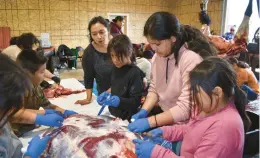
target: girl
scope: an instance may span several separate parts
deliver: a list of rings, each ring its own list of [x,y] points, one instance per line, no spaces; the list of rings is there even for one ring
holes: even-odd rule
[[[22,145],[19,139],[15,136],[7,122],[11,116],[15,114],[18,110],[22,108],[21,106],[22,98],[25,92],[30,89],[30,82],[25,72],[13,61],[8,57],[0,52],[0,112],[0,149],[1,157],[7,158],[12,157],[16,158],[23,156],[21,151]],[[27,157],[39,157],[41,153],[46,149],[47,143],[50,138],[48,136],[41,139],[39,136],[35,136],[29,144],[27,151],[24,156]]]
[[[150,128],[176,123],[189,119],[190,102],[189,98],[190,94],[189,89],[189,73],[197,64],[201,62],[204,57],[215,55],[216,51],[208,41],[204,35],[199,30],[187,25],[181,25],[178,20],[173,14],[166,12],[159,12],[152,14],[147,21],[144,28],[144,35],[147,39],[155,53],[155,54],[152,60],[152,66],[151,81],[147,96],[142,108],[138,113],[132,116],[135,121],[128,125],[130,131],[137,132],[143,132]],[[154,116],[146,118],[149,112]],[[155,105],[159,104],[159,106]]]
[[[247,101],[246,97],[242,90],[238,86],[236,80],[236,74],[228,62],[222,59],[215,57],[211,57],[203,61],[193,69],[189,75],[190,77],[191,91],[193,103],[192,106],[191,118],[188,124],[182,125],[166,126],[152,130],[150,132],[152,139],[160,136],[169,141],[183,141],[182,143],[180,157],[197,157],[242,158],[243,153],[244,139],[245,133],[249,128],[250,121],[246,115],[245,108]],[[142,157],[166,157],[177,158],[178,156],[170,150],[162,147],[151,142],[137,139],[133,141],[136,143],[136,152],[139,158]]]
[[[248,100],[253,100],[257,99],[259,92],[259,85],[257,80],[254,74],[250,69],[245,69],[248,68],[249,68],[249,66],[247,67],[246,63],[240,62],[235,58],[232,57],[228,59],[229,63],[232,64],[233,67],[237,74],[237,80],[238,86],[246,92]]]
[[[88,29],[90,34],[90,43],[87,48],[86,48],[82,58],[82,65],[84,72],[84,80],[86,91],[87,98],[83,100],[79,100],[74,104],[82,104],[80,105],[88,104],[92,102],[92,91],[94,83],[94,79],[96,79],[97,88],[98,94],[100,94],[108,90],[108,92],[110,87],[111,81],[110,83],[111,75],[112,63],[111,63],[109,54],[107,52],[107,47],[109,40],[109,33],[108,31],[109,25],[108,23],[103,17],[99,16],[98,17],[94,17],[89,23]]]
[[[132,44],[129,38],[125,35],[118,35],[111,40],[108,46],[108,52],[112,59],[114,65],[112,70],[111,85],[111,93],[103,92],[97,99],[98,103],[103,106],[109,106],[109,110],[111,114],[124,120],[126,119],[130,121],[132,115],[136,113],[139,106],[140,106],[141,98],[143,90],[143,79],[145,75],[143,73],[135,64],[135,57]]]

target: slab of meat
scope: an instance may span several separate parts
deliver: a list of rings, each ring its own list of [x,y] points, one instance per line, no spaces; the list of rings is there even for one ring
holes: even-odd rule
[[[76,90],[74,91],[70,89],[66,88],[64,88],[64,87],[60,85],[55,85],[57,86],[51,86],[51,88],[43,89],[44,95],[48,98],[52,98],[57,97],[63,95],[67,95],[80,93],[86,91],[84,90]]]
[[[50,135],[51,139],[46,149],[42,155],[42,158],[52,157],[59,158],[83,158],[87,157],[92,158],[136,158],[135,151],[134,152],[135,147],[133,143],[132,144],[132,139],[139,138],[141,137],[130,132],[124,127],[120,126],[120,120],[111,119],[111,118],[103,116],[99,117],[93,117],[86,115],[74,115],[64,120],[63,126],[54,130],[50,132],[44,133],[43,136]]]

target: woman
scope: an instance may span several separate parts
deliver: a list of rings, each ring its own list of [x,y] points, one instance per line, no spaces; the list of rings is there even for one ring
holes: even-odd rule
[[[110,24],[110,34],[114,37],[117,35],[123,34],[121,30],[121,29],[123,25],[124,18],[122,16],[118,16],[114,18]]]
[[[83,55],[82,61],[82,65],[84,72],[84,81],[86,90],[87,98],[83,100],[79,100],[74,104],[79,104],[83,105],[91,103],[92,99],[92,91],[94,83],[94,78],[96,81],[98,94],[100,94],[105,91],[110,91],[111,78],[112,62],[111,62],[109,54],[107,52],[107,48],[109,41],[109,33],[108,31],[109,25],[108,23],[103,17],[99,16],[98,17],[94,17],[89,23],[88,29],[90,34],[90,43],[86,49]]]
[[[211,46],[204,35],[199,30],[189,26],[181,26],[178,19],[173,14],[166,12],[156,12],[146,22],[144,29],[144,35],[147,39],[155,53],[152,63],[152,69],[151,82],[147,97],[141,110],[137,114],[133,115],[131,121],[135,121],[128,125],[130,131],[137,132],[142,132],[154,127],[186,121],[189,117],[190,106],[189,73],[197,64],[201,62],[204,57],[215,55],[216,51],[213,46]],[[156,115],[146,118],[151,111]],[[157,103],[159,104],[159,109],[155,114],[152,110],[158,108]]]
[[[0,149],[1,157],[7,158],[12,157],[16,158],[18,157],[22,157],[23,155],[21,151],[22,145],[21,141],[16,137],[11,129],[9,124],[7,122],[9,121],[10,117],[14,115],[17,111],[21,109],[22,98],[26,90],[30,89],[30,83],[28,78],[26,74],[23,69],[16,65],[17,64],[4,54],[0,53],[0,112]],[[24,155],[26,157],[39,157],[46,147],[47,143],[50,138],[48,136],[41,139],[39,136],[35,136],[29,144],[27,151]]]

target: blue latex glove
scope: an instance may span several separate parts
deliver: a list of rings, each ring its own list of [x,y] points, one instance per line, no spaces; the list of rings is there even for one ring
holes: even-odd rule
[[[152,135],[152,137],[161,137],[163,133],[162,129],[161,128],[158,128],[154,129],[148,132],[148,133]]]
[[[128,125],[128,129],[132,132],[138,133],[143,132],[149,129],[150,127],[150,125],[147,118],[141,118],[143,119],[139,119],[133,122]]]
[[[104,100],[102,106],[107,106],[118,107],[120,103],[120,98],[117,96],[112,96]]]
[[[111,96],[111,93],[105,92],[102,93],[98,96],[97,101],[99,105],[103,105],[103,101],[107,99],[107,98]]]
[[[140,111],[131,117],[131,121],[133,122],[138,119],[145,118],[147,117],[148,113],[145,109],[141,109]]]
[[[151,142],[138,139],[134,139],[133,141],[135,144],[135,151],[138,158],[150,158],[151,156],[151,154],[155,146],[155,144]]]
[[[34,136],[30,142],[29,141],[29,145],[25,154],[24,155],[24,156],[28,156],[32,158],[38,158],[42,153],[45,149],[50,138],[50,136],[47,136],[41,139],[40,138],[39,136]]]
[[[57,113],[57,111],[52,109],[45,109],[45,115],[48,114],[52,114]]]
[[[62,124],[64,120],[65,119],[61,116],[55,113],[53,114],[47,114],[45,115],[37,114],[35,122],[35,124],[49,126],[58,127],[62,126]]]
[[[65,116],[59,111],[58,111],[51,109],[45,109],[45,115],[52,114],[57,114],[63,117]]]
[[[65,110],[63,114],[65,118],[66,117],[69,117],[70,115],[79,114],[77,112],[70,110]]]

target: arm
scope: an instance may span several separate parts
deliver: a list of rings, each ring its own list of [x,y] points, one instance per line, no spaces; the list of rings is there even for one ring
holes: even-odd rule
[[[50,79],[55,76],[55,75],[50,72],[50,71],[46,69],[44,73],[44,77],[45,77],[49,79]]]
[[[82,65],[84,72],[84,81],[86,90],[87,98],[85,98],[89,101],[91,101],[92,97],[92,88],[93,88],[95,72],[93,64],[93,54],[92,49],[90,49],[91,47],[89,46],[84,52],[82,60]]]
[[[31,110],[23,109],[20,110],[13,115],[10,119],[10,122],[13,123],[31,124],[34,124],[36,119],[36,115],[38,115]],[[36,109],[35,111],[37,111]]]
[[[155,146],[152,152],[151,157],[152,158],[156,158],[160,157],[167,158],[186,158],[182,156],[177,156],[174,152],[169,149],[167,149],[159,145],[155,145]]]
[[[195,151],[194,155],[191,156],[195,158],[205,157],[206,154],[208,158],[209,157],[218,157],[225,158],[231,155],[229,153],[234,151],[228,151],[226,147],[227,146],[232,146],[232,144],[226,144],[226,146],[222,144],[218,143],[224,140],[217,141],[220,139],[222,132],[220,132],[221,128],[220,126],[213,126],[205,132],[203,137],[202,138]],[[184,156],[178,156],[173,153],[173,152],[158,145],[156,145],[152,153],[152,156],[150,157],[161,157],[184,158]],[[234,144],[238,143],[239,142],[234,142]],[[226,143],[228,142],[223,141]],[[233,139],[233,140],[237,141],[234,139]],[[236,140],[239,141],[241,140]]]
[[[53,104],[49,104],[51,105],[44,107],[44,109],[53,109],[62,113],[62,114],[66,111],[64,109],[59,107],[59,106]]]
[[[224,145],[213,143],[213,142],[210,144],[204,144],[204,146],[202,146],[201,142],[197,149],[194,155],[193,155],[190,157],[196,158],[205,157],[206,154],[207,156],[208,157],[218,157],[225,158],[227,157],[229,153],[227,151],[226,147],[222,146]],[[156,145],[153,150],[151,156],[151,158],[163,157],[166,158],[185,158],[185,156],[177,156],[175,153],[168,149],[161,147],[163,146]]]
[[[159,127],[162,129],[163,133],[163,135],[162,135],[164,139],[172,142],[179,141],[183,140],[183,137],[187,130],[188,125],[186,124],[182,124],[184,125],[179,125],[167,126]]]

